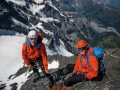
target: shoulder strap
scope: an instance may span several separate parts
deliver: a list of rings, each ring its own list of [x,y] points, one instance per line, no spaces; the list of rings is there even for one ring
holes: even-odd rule
[[[88,61],[89,57],[91,56],[95,56],[95,54],[93,53],[91,54],[89,54],[86,59],[86,62],[88,66],[92,68],[89,62]]]
[[[26,42],[27,46],[30,45],[30,40],[27,39],[25,42]]]
[[[30,44],[30,40],[27,40],[25,41],[27,45],[27,48]],[[41,43],[38,44],[37,43],[35,47],[39,49],[41,45]]]

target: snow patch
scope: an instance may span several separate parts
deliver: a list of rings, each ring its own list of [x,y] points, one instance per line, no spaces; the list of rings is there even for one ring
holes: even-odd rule
[[[34,15],[46,6],[42,5],[37,5],[33,4],[31,5],[30,6],[30,10]]]
[[[55,47],[50,49],[48,47],[46,48],[49,55],[59,54],[63,56],[67,56],[68,57],[73,56],[73,54],[67,51],[65,47],[64,42],[60,39],[59,38],[60,44],[58,47],[54,41],[53,47]]]
[[[53,21],[60,22],[58,19],[48,18],[40,18],[40,20],[47,23]]]
[[[37,3],[42,3],[44,1],[42,0],[33,0]]]
[[[25,6],[26,4],[25,0],[6,0],[8,3],[10,1],[16,4],[21,6]]]
[[[48,30],[47,30],[41,25],[43,24],[39,22],[36,26],[37,27],[41,29],[42,29],[43,32],[51,36],[53,36],[53,33]]]

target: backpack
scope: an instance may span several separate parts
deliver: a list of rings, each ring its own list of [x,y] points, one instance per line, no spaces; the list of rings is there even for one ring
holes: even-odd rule
[[[30,46],[30,40],[26,39],[25,43],[27,44],[27,48],[29,44]],[[35,47],[38,49],[40,48],[41,43],[37,43]]]
[[[98,77],[102,79],[105,74],[105,63],[103,59],[104,59],[104,50],[101,48],[97,46],[93,48],[94,53],[88,55],[86,59],[86,62],[89,67],[91,67],[88,61],[89,57],[92,56],[96,56],[96,57],[98,61],[99,66],[98,67]]]

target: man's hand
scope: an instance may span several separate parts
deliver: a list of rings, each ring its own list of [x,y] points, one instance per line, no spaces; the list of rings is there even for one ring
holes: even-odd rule
[[[45,71],[48,75],[50,73],[49,70],[45,70]]]
[[[32,64],[28,65],[28,71],[30,72],[32,69],[32,65],[30,65]]]
[[[28,65],[28,69],[29,69],[33,66],[30,65],[32,64]]]
[[[81,73],[81,71],[77,71],[76,74],[77,75]]]
[[[77,71],[73,72],[72,76],[73,74],[73,76],[76,75],[80,74],[81,73],[78,69]]]

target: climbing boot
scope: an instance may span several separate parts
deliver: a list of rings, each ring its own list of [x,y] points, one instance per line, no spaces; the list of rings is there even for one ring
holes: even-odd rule
[[[40,79],[40,73],[38,72],[34,72],[34,76],[33,83],[34,83],[38,80]]]
[[[54,81],[53,81],[49,79],[48,80],[49,84],[48,82],[49,87],[53,87],[54,85]]]

